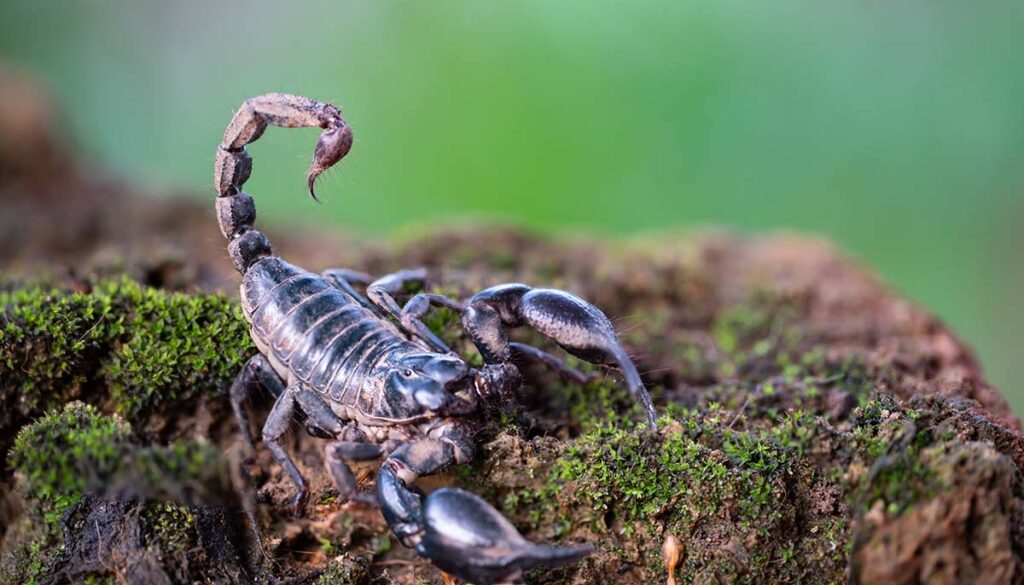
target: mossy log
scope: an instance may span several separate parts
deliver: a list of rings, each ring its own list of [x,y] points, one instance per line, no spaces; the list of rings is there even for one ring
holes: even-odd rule
[[[889,291],[868,273],[820,242],[791,236],[747,238],[712,233],[684,237],[667,235],[610,244],[581,239],[554,239],[502,228],[427,232],[396,243],[351,247],[332,262],[325,253],[284,255],[315,270],[333,263],[374,273],[427,265],[436,291],[462,297],[491,284],[516,281],[567,289],[593,301],[612,316],[659,406],[662,427],[655,433],[644,427],[613,371],[582,387],[529,368],[518,405],[489,420],[476,461],[425,482],[425,488],[456,484],[478,493],[498,507],[530,538],[550,542],[592,541],[598,552],[575,566],[530,573],[530,583],[652,583],[666,580],[661,546],[671,534],[680,541],[679,583],[955,583],[1024,581],[1024,488],[1021,481],[1024,447],[1018,424],[999,393],[985,383],[968,349],[931,315]],[[179,293],[100,272],[85,278],[53,278],[46,285],[5,284],[0,332],[0,435],[7,490],[2,582],[247,582],[402,583],[441,582],[437,571],[391,540],[376,510],[341,505],[321,468],[322,442],[296,431],[290,442],[314,490],[304,519],[291,519],[284,510],[293,488],[264,449],[241,475],[242,452],[223,390],[253,349],[232,293],[206,292],[207,280],[175,281]],[[431,315],[429,326],[456,349],[473,353],[454,315],[442,311]],[[221,256],[193,256],[180,274],[214,274]],[[374,466],[358,468],[363,484],[373,484]],[[153,267],[126,271],[145,279]]]
[[[542,370],[528,369],[518,404],[488,421],[475,461],[422,483],[424,488],[455,484],[477,492],[504,511],[529,538],[551,542],[589,540],[598,550],[576,566],[531,572],[530,583],[656,583],[668,580],[660,551],[668,540],[679,560],[674,576],[680,583],[1024,583],[1024,445],[1019,424],[998,392],[986,384],[969,350],[932,316],[900,297],[822,242],[791,236],[744,238],[724,234],[670,235],[614,243],[548,238],[511,229],[438,230],[383,244],[323,235],[270,234],[281,255],[309,269],[343,266],[380,274],[404,267],[428,266],[435,291],[462,297],[494,283],[517,281],[568,289],[598,304],[610,315],[644,374],[662,416],[658,432],[646,430],[611,372],[585,387],[567,383]],[[31,81],[0,66],[0,122],[9,148],[0,149],[0,449],[0,583],[440,583],[438,571],[393,541],[376,510],[340,505],[322,469],[321,441],[295,431],[289,443],[311,481],[312,497],[301,520],[284,513],[294,489],[264,449],[248,462],[223,392],[252,348],[235,299],[233,274],[208,205],[139,196],[132,187],[104,179],[71,151],[42,90]],[[428,324],[453,347],[473,356],[453,314],[433,313]],[[373,483],[374,464],[356,470],[367,488]],[[253,405],[266,413],[267,399]]]

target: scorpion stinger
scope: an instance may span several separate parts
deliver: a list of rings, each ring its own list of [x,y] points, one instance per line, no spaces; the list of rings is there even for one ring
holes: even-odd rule
[[[269,125],[291,128],[304,127],[320,127],[324,129],[315,148],[311,165],[307,173],[307,184],[310,195],[315,199],[314,183],[322,173],[341,160],[349,151],[353,142],[353,133],[336,106],[300,96],[278,93],[271,93],[246,100],[239,109],[229,124],[216,154],[214,182],[220,198],[230,198],[238,194],[251,173],[252,161],[244,147],[259,138]],[[224,229],[243,227],[233,225],[225,226],[222,219],[221,227],[229,239],[234,232]],[[251,203],[245,202],[245,207],[251,207]]]
[[[312,162],[307,174],[307,181],[309,193],[314,200],[318,200],[314,190],[315,181],[321,174],[343,158],[349,151],[352,145],[353,137],[351,130],[340,116],[327,121],[327,128],[321,135],[316,145]]]
[[[507,340],[506,329],[527,324],[584,361],[617,365],[653,427],[657,417],[649,395],[607,317],[596,307],[565,291],[510,285],[492,287],[463,302],[435,294],[419,294],[402,306],[398,302],[411,284],[423,288],[427,275],[424,269],[403,270],[374,280],[370,275],[342,268],[314,275],[273,255],[267,237],[254,228],[255,203],[241,188],[251,174],[252,162],[244,147],[260,137],[267,126],[323,128],[306,180],[312,196],[317,176],[346,156],[352,144],[352,132],[335,106],[292,94],[268,94],[245,101],[229,124],[215,157],[216,215],[234,265],[242,275],[241,306],[258,353],[247,362],[230,389],[230,402],[247,443],[253,441],[245,403],[256,387],[267,389],[276,400],[262,428],[262,442],[298,488],[290,507],[295,515],[304,512],[308,491],[306,479],[281,442],[293,419],[299,421],[311,435],[332,441],[324,448],[324,466],[341,501],[379,505],[388,525],[401,542],[449,573],[481,585],[522,582],[523,571],[535,565],[556,565],[575,561],[593,550],[589,545],[558,547],[535,544],[523,538],[495,508],[467,491],[447,487],[424,496],[414,483],[420,478],[472,460],[477,436],[486,418],[482,406],[493,399],[511,400],[522,381],[515,359],[540,361],[581,384],[590,378],[544,350]],[[462,324],[487,363],[473,369],[420,320],[431,307],[446,307],[462,314]],[[349,463],[383,459],[375,493],[361,491]]]

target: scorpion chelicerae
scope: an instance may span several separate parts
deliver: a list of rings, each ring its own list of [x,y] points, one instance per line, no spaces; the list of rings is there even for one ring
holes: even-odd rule
[[[252,446],[251,427],[243,404],[253,389],[261,386],[277,397],[262,429],[262,440],[298,488],[291,510],[301,514],[308,495],[307,482],[280,442],[293,419],[301,420],[310,434],[332,440],[324,449],[324,463],[341,500],[378,505],[396,538],[446,572],[478,584],[521,582],[523,570],[535,565],[560,565],[583,557],[593,549],[588,545],[557,547],[534,544],[521,536],[508,520],[482,499],[462,489],[440,488],[425,496],[413,484],[419,478],[471,460],[474,450],[473,438],[485,404],[510,396],[522,381],[514,359],[540,361],[581,382],[589,378],[557,357],[532,346],[508,340],[506,329],[529,325],[581,360],[618,365],[633,396],[643,405],[650,427],[656,426],[655,409],[635,367],[623,349],[608,318],[598,308],[567,292],[518,284],[495,285],[462,302],[441,295],[420,293],[401,306],[394,300],[407,284],[422,284],[427,274],[421,269],[400,271],[376,280],[353,270],[337,269],[314,275],[273,255],[267,236],[253,228],[256,212],[252,198],[240,189],[251,174],[252,162],[244,146],[258,139],[267,127],[323,127],[307,177],[310,196],[318,176],[348,154],[354,135],[336,106],[300,96],[273,93],[246,100],[231,120],[215,156],[216,215],[233,263],[242,275],[241,302],[259,353],[249,360],[231,387],[230,400],[245,439]],[[460,313],[462,326],[483,357],[484,366],[472,369],[420,320],[433,307],[446,307]],[[383,459],[374,495],[360,491],[347,462]],[[355,287],[365,285],[365,296]]]

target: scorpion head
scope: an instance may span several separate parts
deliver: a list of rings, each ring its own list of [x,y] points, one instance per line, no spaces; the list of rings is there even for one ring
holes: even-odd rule
[[[385,376],[385,398],[396,415],[410,415],[424,410],[446,414],[450,411],[459,410],[458,406],[465,402],[455,394],[471,383],[471,370],[462,360],[454,356],[432,353],[405,354],[392,364]]]

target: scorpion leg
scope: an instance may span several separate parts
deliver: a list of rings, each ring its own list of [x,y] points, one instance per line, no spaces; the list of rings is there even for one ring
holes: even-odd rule
[[[430,332],[422,320],[431,307],[446,307],[460,314],[465,310],[465,303],[438,294],[420,293],[411,298],[402,309],[400,320],[406,329],[415,329]],[[594,378],[595,374],[589,374],[572,367],[563,360],[538,348],[522,343],[510,342],[510,347],[520,359],[540,362],[557,371],[565,377],[580,384],[584,384]]]
[[[229,392],[231,405],[245,440],[252,451],[254,446],[251,428],[251,424],[243,403],[247,400],[255,387],[260,386],[270,391],[276,398],[285,392],[285,384],[270,365],[266,358],[260,353],[248,360],[239,374],[234,381]]]
[[[316,391],[301,389],[294,394],[298,407],[295,418],[304,417],[307,429],[311,435],[323,438],[336,438],[345,430],[345,424],[330,408]]]
[[[597,377],[597,373],[587,373],[579,370],[571,366],[560,358],[554,355],[533,346],[527,344],[516,342],[510,342],[509,345],[513,352],[519,357],[525,360],[536,361],[544,364],[550,368],[555,370],[568,379],[579,384],[585,384]]]
[[[374,494],[358,491],[358,483],[346,461],[368,461],[378,459],[383,453],[383,448],[379,445],[371,443],[345,440],[332,443],[327,445],[324,450],[325,465],[342,502],[354,501],[369,505],[377,505],[377,500]]]
[[[346,427],[317,393],[307,390],[301,390],[296,393],[296,401],[301,411],[308,419],[308,429],[314,436],[337,438],[343,439],[325,446],[324,455],[325,465],[343,502],[352,500],[371,505],[376,505],[376,497],[358,491],[358,485],[345,460],[358,461],[365,461],[379,458],[384,452],[379,445],[365,442],[365,434],[352,427]]]
[[[416,269],[404,270],[379,278],[367,287],[367,295],[372,303],[382,310],[385,314],[399,322],[407,333],[427,343],[436,351],[443,353],[452,352],[445,343],[417,319],[413,320],[403,320],[403,311],[396,301],[394,297],[401,293],[408,283],[417,283],[421,288],[425,283],[427,276],[425,267]]]
[[[404,329],[425,339],[436,339],[440,349],[447,353],[451,351],[447,345],[441,340],[422,322],[422,318],[428,312],[431,307],[445,307],[461,314],[464,308],[463,303],[440,294],[420,293],[411,298],[402,309],[399,319]]]
[[[308,495],[306,481],[278,441],[287,428],[291,418],[302,419],[311,435],[323,438],[365,439],[365,435],[357,432],[351,437],[345,436],[348,431],[354,431],[339,418],[316,392],[297,386],[292,386],[285,390],[269,415],[263,431],[264,441],[297,486],[298,492],[292,505],[294,514],[299,516]],[[328,445],[325,449],[325,464],[339,493],[345,501],[350,499],[373,505],[376,501],[373,497],[358,492],[356,481],[343,459],[358,461],[377,459],[383,453],[380,446],[368,443],[343,440]]]
[[[263,442],[282,466],[297,488],[297,493],[291,504],[292,513],[296,516],[300,516],[308,497],[308,484],[282,445],[280,439],[288,429],[290,423],[296,412],[297,394],[303,391],[299,387],[293,385],[286,388],[284,392],[279,396],[267,418],[262,431]]]
[[[230,399],[233,410],[245,440],[252,450],[254,445],[249,418],[243,403],[249,398],[253,389],[259,387],[266,389],[277,399],[287,390],[285,384],[262,354],[258,354],[247,362],[233,383],[230,389]],[[296,397],[301,408],[295,415],[305,426],[309,434],[321,438],[335,438],[343,427],[343,423],[315,393],[299,392]]]
[[[523,538],[510,522],[484,500],[464,490],[453,488],[441,488],[424,497],[412,484],[418,477],[439,472],[452,463],[469,461],[472,451],[472,443],[468,435],[447,425],[439,438],[424,438],[401,445],[385,460],[378,477],[377,486],[382,512],[393,532],[405,546],[410,546],[442,570],[463,579],[482,585],[494,583],[520,583],[523,571],[535,565],[557,565],[572,562],[590,553],[593,549],[588,545],[561,548],[535,544]]]
[[[368,274],[352,270],[336,268],[323,271],[321,275],[329,284],[351,296],[359,303],[366,308],[376,313],[378,309],[353,287],[353,283],[368,285],[375,279]]]
[[[516,348],[508,340],[506,329],[528,325],[550,338],[569,353],[590,362],[617,365],[624,376],[631,394],[643,405],[649,425],[656,429],[657,415],[649,395],[640,378],[635,366],[619,342],[611,322],[599,309],[576,296],[564,291],[549,289],[535,289],[522,284],[507,284],[493,287],[477,293],[467,303],[462,316],[463,326],[487,363],[496,364],[509,362]]]

